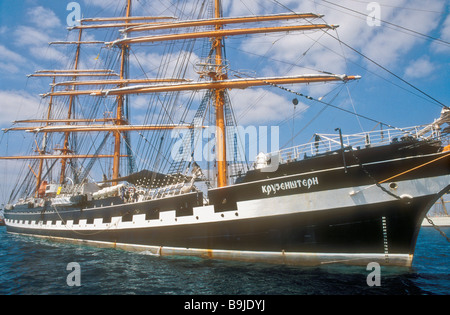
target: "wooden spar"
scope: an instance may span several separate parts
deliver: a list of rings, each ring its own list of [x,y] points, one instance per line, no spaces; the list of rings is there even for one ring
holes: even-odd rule
[[[115,156],[113,155],[78,155],[72,154],[74,155],[46,155],[24,156],[0,156],[0,160],[29,160],[33,159],[35,160],[56,159],[74,159],[95,158],[112,158]],[[127,156],[123,156],[121,157],[125,157]]]
[[[209,26],[217,26],[229,24],[244,23],[260,22],[280,20],[299,19],[314,18],[318,18],[322,16],[311,13],[296,14],[298,13],[288,13],[286,14],[282,14],[259,16],[251,16],[231,18],[219,18],[199,20],[189,21],[179,21],[155,24],[146,24],[127,28],[121,31],[124,32],[132,32],[139,31],[156,30],[178,28],[188,27]]]
[[[43,73],[31,74],[26,77],[69,77],[94,76],[118,76],[118,74],[114,73],[72,73],[69,72],[65,73],[58,73],[54,74],[50,73]]]
[[[215,148],[217,168],[217,187],[223,187],[227,185],[227,171],[225,126],[224,111],[225,100],[223,88],[214,89],[215,97],[214,101],[216,120],[216,148]],[[227,74],[223,72],[227,70],[222,67],[223,62],[222,57],[222,49],[223,45],[221,36],[220,35],[214,39],[212,49],[215,49],[215,55],[216,71],[212,78],[214,82],[219,82],[225,79]],[[215,18],[217,19],[221,18],[221,14],[220,9],[221,9],[220,0],[215,0]],[[215,25],[215,35],[221,31],[221,25]]]
[[[211,37],[214,38],[222,38],[226,36],[241,35],[264,33],[299,31],[319,29],[333,29],[337,27],[336,25],[320,24],[311,24],[309,25],[279,26],[275,27],[252,28],[240,29],[229,29],[225,30],[221,29],[212,31],[198,32],[175,34],[156,35],[150,36],[144,36],[131,38],[127,38],[105,43],[107,45],[124,45],[138,43],[157,42],[175,40],[190,39]]]
[[[138,23],[119,23],[101,24],[81,25],[78,26],[68,27],[69,30],[76,29],[92,29],[109,28],[120,27],[133,26],[137,26],[153,24],[157,25],[162,23],[166,24],[163,22],[155,22],[151,23],[145,22],[140,22]]]
[[[33,119],[21,120],[13,121],[13,124],[28,123],[48,123],[46,124],[55,123],[69,123],[90,122],[108,122],[115,121],[115,118],[104,118],[100,119]],[[7,131],[11,129],[1,129]]]
[[[190,80],[184,79],[180,79],[168,78],[166,79],[128,79],[106,80],[99,80],[77,81],[71,81],[59,82],[53,85],[55,86],[82,85],[114,85],[118,84],[123,85],[139,83],[154,83],[177,82],[186,82]]]
[[[232,89],[236,88],[243,89],[255,86],[261,86],[273,84],[281,85],[284,84],[296,84],[322,82],[337,81],[345,81],[360,79],[360,76],[333,75],[317,74],[312,74],[310,75],[306,75],[283,77],[254,78],[246,79],[239,79],[216,81],[192,82],[177,84],[156,85],[134,86],[122,88],[106,90],[59,91],[52,93],[43,94],[42,97],[53,96],[82,95],[102,96],[109,95],[130,94],[151,93],[195,90],[208,89]]]
[[[123,118],[124,95],[118,95],[117,98],[116,127],[114,135],[115,139],[114,146],[114,151],[113,168],[112,179],[115,180],[119,178],[120,164],[121,138],[122,136],[118,128],[121,126],[121,122]],[[125,64],[128,52],[128,45],[122,45],[121,50],[120,80],[124,80],[125,70]],[[130,18],[131,8],[131,0],[127,0],[126,18]],[[119,183],[114,181],[111,185],[116,185]],[[128,19],[124,22],[128,23]]]
[[[191,125],[181,125],[170,124],[166,125],[69,125],[53,126],[31,127],[25,127],[11,128],[7,130],[10,131],[24,130],[28,132],[36,132],[34,133],[44,132],[48,133],[53,132],[71,132],[69,133],[78,132],[99,132],[103,131],[110,132],[114,132],[118,133],[128,131],[156,130],[186,129],[190,129],[195,128]]]
[[[35,71],[36,74],[45,73],[72,73],[91,72],[93,73],[98,72],[114,72],[114,70],[108,69],[83,69],[75,70],[71,69],[67,69],[65,70],[41,70]]]
[[[53,42],[49,42],[49,45],[55,45],[64,44],[62,45],[71,44],[79,45],[82,44],[105,44],[105,42],[103,41],[57,41]]]
[[[127,17],[117,17],[97,18],[84,18],[80,20],[82,23],[87,22],[110,22],[119,21],[117,22],[124,21],[137,21],[154,20],[175,19],[176,19],[176,17],[170,16],[137,16],[133,17],[129,16]]]
[[[177,125],[137,126],[128,125],[124,118],[125,95],[131,94],[210,89],[214,90],[214,103],[216,119],[216,150],[217,172],[217,187],[223,187],[227,185],[227,172],[224,106],[225,106],[225,89],[242,88],[254,86],[275,85],[318,82],[358,80],[359,76],[331,75],[307,75],[292,77],[270,78],[257,78],[228,80],[226,69],[223,65],[223,51],[224,37],[236,35],[313,30],[318,29],[333,29],[338,26],[323,24],[296,25],[231,29],[222,29],[227,24],[257,22],[320,17],[314,14],[280,14],[276,15],[233,18],[222,18],[221,13],[221,0],[215,0],[214,19],[195,21],[166,22],[151,24],[146,22],[138,23],[130,23],[134,21],[146,21],[148,17],[130,17],[131,9],[131,0],[127,0],[126,17],[112,18],[82,19],[82,22],[120,22],[116,24],[83,25],[76,27],[80,31],[78,41],[68,42],[57,42],[53,44],[78,44],[74,70],[70,72],[40,72],[30,76],[71,76],[75,80],[52,84],[52,91],[45,95],[56,96],[66,95],[70,96],[68,119],[52,120],[40,120],[40,123],[46,123],[46,126],[11,128],[7,130],[26,130],[30,132],[64,132],[66,136],[61,154],[57,157],[62,159],[61,184],[64,179],[65,165],[67,158],[82,158],[87,156],[71,154],[68,145],[68,135],[73,132],[98,132],[102,131],[111,132],[114,136],[114,154],[109,156],[113,158],[113,171],[112,178],[114,185],[119,176],[120,158],[127,155],[121,155],[121,144],[122,132],[137,130],[157,130],[179,128],[192,128],[192,126],[181,126]],[[209,74],[211,81],[179,83],[181,81],[166,81],[162,79],[125,79],[126,71],[126,61],[129,45],[136,43],[156,42],[187,39],[193,38],[211,38],[215,62],[214,69]],[[124,32],[189,27],[196,27],[206,25],[214,26],[214,30],[199,32],[188,32],[180,34],[171,34],[126,38],[107,43],[107,45],[118,45],[121,49],[119,74],[109,72],[77,70],[80,48],[80,44],[91,43],[105,43],[81,41],[82,29],[93,28],[120,27],[126,27]],[[111,122],[114,124],[80,126],[72,124],[78,122],[99,122],[103,120],[76,120],[71,118],[73,98],[78,95],[107,96],[116,96],[117,106],[115,117],[102,122]],[[77,91],[75,86],[90,85],[107,85],[109,84],[118,85],[118,88]],[[79,76],[108,76],[110,75],[119,76],[118,80],[109,80],[75,81]],[[67,91],[54,91],[54,87],[59,86],[73,86]],[[131,84],[140,84],[142,83],[159,83],[152,85],[125,86]],[[61,126],[47,126],[55,122],[68,123]],[[164,82],[172,82],[175,84],[160,84]],[[38,122],[38,120],[29,120],[24,122]],[[166,19],[171,17],[160,17]]]
[[[30,170],[34,175],[37,179],[38,176],[34,171],[30,165],[28,165],[28,166]]]

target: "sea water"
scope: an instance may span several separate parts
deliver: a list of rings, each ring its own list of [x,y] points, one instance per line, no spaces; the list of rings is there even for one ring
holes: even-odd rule
[[[417,243],[415,256],[412,268],[382,267],[379,274],[379,285],[370,286],[368,280],[371,271],[364,267],[341,266],[299,267],[225,261],[186,257],[159,257],[147,252],[141,253],[79,245],[60,243],[32,237],[6,233],[6,227],[0,227],[0,295],[66,295],[134,294],[145,295],[222,295],[239,297],[250,295],[393,295],[450,295],[450,243],[431,227],[423,227],[420,232]],[[450,228],[441,228],[449,237]]]

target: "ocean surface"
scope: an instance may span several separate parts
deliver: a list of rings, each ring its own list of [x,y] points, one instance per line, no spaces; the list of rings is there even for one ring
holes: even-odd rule
[[[232,296],[255,295],[444,295],[450,294],[450,244],[432,227],[422,227],[417,244],[413,268],[381,267],[379,286],[368,286],[367,279],[372,270],[368,270],[364,267],[338,266],[314,267],[296,267],[213,260],[185,257],[159,257],[140,253],[55,242],[31,237],[8,234],[5,227],[0,227],[0,295],[108,295],[112,294],[129,295],[225,295]],[[449,237],[450,227],[441,228]],[[78,263],[78,269],[69,263]]]

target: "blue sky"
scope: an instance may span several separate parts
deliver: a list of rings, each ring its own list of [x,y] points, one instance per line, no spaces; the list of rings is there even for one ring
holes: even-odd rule
[[[375,8],[366,0],[323,1],[319,0],[225,0],[223,4],[224,16],[242,16],[293,11],[323,14],[325,22],[339,26],[336,31],[330,31],[332,37],[320,31],[315,32],[246,36],[227,39],[227,58],[230,62],[230,77],[242,73],[253,76],[297,75],[303,73],[314,73],[318,70],[339,74],[362,75],[361,80],[344,85],[333,84],[300,86],[288,86],[288,88],[346,109],[398,127],[405,127],[429,123],[439,116],[442,107],[334,39],[339,38],[345,43],[446,105],[450,105],[450,29],[449,2],[445,0],[408,0],[378,1]],[[11,126],[10,121],[21,118],[38,118],[47,104],[37,94],[48,92],[50,81],[25,77],[37,70],[65,68],[73,62],[73,51],[63,46],[48,45],[48,41],[73,39],[76,33],[66,31],[67,4],[72,1],[52,0],[26,0],[20,1],[0,0],[0,127],[5,128]],[[294,125],[295,143],[307,142],[314,133],[335,133],[334,128],[339,127],[346,133],[369,131],[375,127],[375,123],[329,108],[322,111],[324,106],[279,89],[259,88],[234,90],[230,93],[239,125],[275,125],[280,123],[280,146],[289,144]],[[125,0],[78,0],[84,17],[117,15]],[[181,16],[179,9],[180,1],[139,1],[132,14],[159,14]],[[15,134],[2,137],[2,154],[22,154],[26,149],[24,136]],[[133,54],[141,58],[141,65],[131,62],[136,69],[143,67],[148,74],[155,70],[151,59],[160,56],[136,46]],[[81,65],[85,67],[100,67],[95,58],[101,50],[97,47],[84,50]],[[131,106],[138,119],[133,122],[138,123],[146,103],[145,96],[139,96]],[[382,21],[379,26],[368,23],[366,15],[378,14]],[[298,98],[300,102],[294,110],[292,98]],[[185,10],[198,1],[187,1]],[[100,39],[91,34],[87,39]],[[336,1],[341,7],[329,3]],[[5,140],[9,143],[6,153]]]
[[[230,68],[235,71],[248,71],[249,64],[241,65],[230,58],[236,55],[239,62],[244,51],[252,52],[248,60],[258,67],[255,74],[263,76],[307,73],[311,71],[298,66],[338,73],[362,75],[360,82],[348,84],[353,104],[357,112],[396,126],[404,126],[425,123],[438,114],[439,107],[391,84],[395,83],[411,91],[409,87],[328,36],[319,31],[315,33],[265,36],[253,36],[227,39],[227,51],[231,64]],[[324,20],[330,24],[338,24],[337,33],[331,33],[343,41],[445,104],[449,104],[449,77],[450,49],[448,45],[419,36],[383,23],[379,26],[368,26],[366,17],[322,1],[285,1],[278,1],[293,11],[325,14]],[[21,1],[0,0],[0,92],[4,96],[19,94],[27,100],[49,88],[36,80],[27,79],[25,75],[40,69],[63,68],[70,60],[68,50],[60,46],[47,46],[48,41],[66,39],[68,35],[66,28],[66,17],[70,12],[66,10],[67,1],[50,0],[46,1],[29,0]],[[379,1],[381,19],[448,42],[450,37],[449,3],[441,0],[415,1],[391,1]],[[266,0],[224,0],[225,15],[247,15],[284,12],[288,11],[275,2]],[[284,119],[288,108],[282,107],[283,111],[269,108],[271,98],[267,97],[251,117],[242,117],[242,124],[266,124],[275,122],[274,117]],[[98,0],[94,1],[78,1],[84,16],[117,14],[120,3],[126,1]],[[363,13],[372,14],[367,5],[370,1],[349,0],[338,2],[342,6]],[[324,95],[333,87],[325,86],[306,89],[301,86],[293,87],[295,91],[311,93],[316,98]],[[165,1],[152,1],[146,10],[151,11],[156,7],[164,14],[177,13],[157,5]],[[261,89],[248,89],[240,99],[253,98]],[[278,102],[277,94],[287,100],[296,96],[273,91],[269,94]],[[7,126],[10,115],[14,116],[14,108],[0,119],[1,126]],[[257,55],[265,55],[273,59],[270,67],[266,61],[261,68],[261,59]],[[308,55],[297,61],[308,48]],[[301,100],[306,106],[318,106]],[[239,113],[241,105],[237,103],[236,108]],[[320,43],[313,44],[317,37]],[[333,116],[340,113],[333,111]],[[345,55],[345,59],[338,55]]]

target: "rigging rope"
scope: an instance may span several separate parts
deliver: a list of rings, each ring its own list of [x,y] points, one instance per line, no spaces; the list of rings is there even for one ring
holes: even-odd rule
[[[309,100],[315,101],[342,111],[373,122],[387,126],[394,129],[399,130],[403,132],[408,132],[402,129],[383,122],[374,119],[364,115],[358,114],[354,112],[339,107],[323,101],[304,94],[302,93],[296,92],[292,90],[282,86],[267,81],[264,81],[267,85],[271,85],[278,88],[294,94],[305,98]]]
[[[387,21],[380,19],[376,19],[384,23],[401,29],[415,34],[441,43],[446,45],[450,45],[450,42],[425,34],[419,32]],[[346,7],[326,0],[322,0],[322,1],[327,3],[344,9],[361,15],[365,17],[368,15],[365,13],[360,12],[356,10],[352,9]]]
[[[448,106],[447,106],[430,95],[407,81],[394,73],[372,59],[357,50],[344,42],[343,41],[327,32],[326,34],[337,40],[348,48],[379,67],[385,71],[392,75],[401,81],[419,92],[432,100],[444,108],[448,108]]]
[[[370,62],[382,69],[396,78],[422,94],[428,98],[432,100],[439,105],[444,108],[448,108],[448,106],[444,104],[424,91],[415,86],[399,76],[369,57],[365,55],[359,51],[328,32],[328,30],[322,30],[322,31],[359,55]],[[395,26],[401,29],[407,30],[413,33],[423,36],[427,37],[433,40],[439,41],[445,44],[450,45],[450,43],[437,38],[432,37],[406,28],[383,20],[379,20],[385,23]],[[324,2],[361,14],[367,16],[367,14],[362,13],[328,1],[327,0],[323,0]],[[276,0],[271,0],[274,2],[293,13],[297,13],[296,12]],[[309,20],[308,22],[312,24]]]

